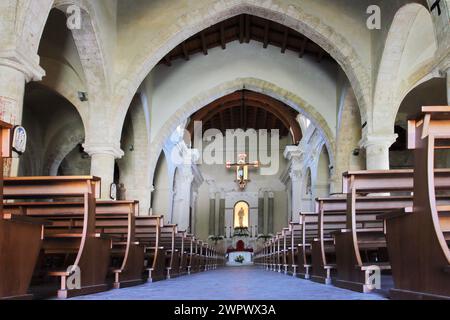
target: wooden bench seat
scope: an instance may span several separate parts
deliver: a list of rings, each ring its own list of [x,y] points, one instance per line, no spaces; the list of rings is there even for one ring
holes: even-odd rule
[[[144,246],[135,241],[135,218],[138,208],[138,202],[134,201],[97,201],[96,204],[95,238],[110,239],[112,242],[110,269],[113,275],[113,287],[117,288],[140,284],[143,282],[144,252]],[[47,239],[54,238],[81,238],[83,226],[83,213],[84,207],[83,203],[77,202],[54,202],[40,203],[21,202],[4,205],[9,210],[17,214],[25,214],[32,217],[43,217],[52,221],[51,227],[46,228],[45,236]],[[47,252],[58,253],[54,248],[51,249],[43,248]],[[68,230],[69,232],[61,233],[61,230]],[[64,247],[62,247],[60,253],[64,253]]]
[[[161,230],[163,226],[163,216],[159,215],[153,215],[151,216],[137,216],[135,220],[136,229],[135,227],[136,240],[145,246],[145,260],[144,264],[148,273],[148,282],[154,282],[166,279],[166,266],[165,257],[166,255],[165,250],[170,249],[165,247],[161,243]]]
[[[386,235],[395,287],[390,293],[392,298],[405,299],[450,299],[450,274],[444,271],[449,269],[450,263],[450,250],[446,235],[450,221],[447,213],[449,206],[440,204],[438,197],[444,190],[448,190],[449,176],[445,177],[446,181],[442,182],[442,173],[449,170],[435,168],[435,149],[449,149],[450,125],[450,106],[436,106],[434,107],[422,107],[422,113],[414,120],[408,120],[408,148],[414,151],[414,202],[412,206],[391,216],[382,216],[386,225]]]
[[[71,296],[103,291],[107,289],[106,278],[109,262],[109,254],[111,247],[111,239],[97,236],[95,225],[95,199],[100,195],[100,178],[88,176],[72,176],[70,177],[26,177],[6,178],[4,182],[4,198],[17,200],[24,199],[36,201],[48,200],[59,201],[66,199],[79,199],[83,204],[83,212],[81,218],[59,215],[59,219],[65,220],[67,224],[53,227],[53,224],[45,227],[43,235],[42,255],[38,261],[35,273],[36,283],[47,282],[48,264],[63,270],[74,270],[78,268],[81,270],[81,288],[68,289],[62,282],[57,294],[61,298],[66,298]],[[53,222],[50,215],[45,218]],[[58,216],[57,208],[53,215]],[[37,215],[38,219],[44,217]],[[47,230],[54,229],[52,233]],[[81,227],[76,225],[81,223]]]
[[[9,215],[3,211],[3,169],[0,173],[0,278],[0,299],[24,299],[33,297],[28,292],[29,286],[42,243],[44,222],[41,220],[32,220],[25,218],[20,218]],[[4,158],[11,158],[12,125],[6,122],[0,121],[0,159],[2,164]]]

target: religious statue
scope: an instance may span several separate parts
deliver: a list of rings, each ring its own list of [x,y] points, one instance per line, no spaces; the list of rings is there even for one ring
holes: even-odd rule
[[[239,223],[239,227],[242,228],[244,227],[243,218],[244,220],[245,213],[243,208],[241,206],[241,208],[238,213]]]

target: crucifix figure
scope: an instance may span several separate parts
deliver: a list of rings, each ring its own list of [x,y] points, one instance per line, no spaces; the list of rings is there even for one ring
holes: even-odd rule
[[[248,181],[250,181],[248,177],[248,172],[249,168],[258,168],[259,166],[259,162],[257,161],[250,163],[246,162],[246,159],[247,155],[245,154],[239,154],[239,159],[237,163],[231,164],[233,163],[229,162],[228,161],[226,165],[227,169],[236,168],[236,182],[238,183],[240,190],[244,190]]]

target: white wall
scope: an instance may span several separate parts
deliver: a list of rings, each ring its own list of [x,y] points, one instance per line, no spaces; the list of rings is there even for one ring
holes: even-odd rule
[[[157,136],[158,132],[165,123],[176,111],[198,95],[221,84],[240,78],[255,78],[272,83],[299,96],[317,109],[327,122],[333,133],[336,127],[336,106],[338,65],[325,61],[319,63],[309,57],[299,58],[298,54],[288,51],[284,54],[280,54],[280,49],[270,46],[264,51],[261,44],[253,41],[249,44],[241,44],[237,41],[227,45],[227,49],[216,48],[209,51],[207,56],[200,54],[192,56],[189,62],[183,60],[175,61],[171,68],[164,65],[157,66],[151,74],[152,81],[148,81],[147,86],[153,83],[152,96],[148,97],[152,106],[151,114],[152,140]]]

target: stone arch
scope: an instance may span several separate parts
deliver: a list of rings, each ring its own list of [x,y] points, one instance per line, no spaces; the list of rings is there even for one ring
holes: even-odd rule
[[[82,80],[78,78],[72,68],[67,65],[53,59],[45,58],[41,58],[41,65],[43,65],[46,71],[47,76],[42,79],[39,84],[52,90],[62,96],[72,104],[77,110],[82,119],[84,128],[86,129],[88,121],[88,110],[87,105],[81,102],[78,97],[77,93],[80,87],[75,87],[82,84]],[[52,76],[54,68],[62,68],[66,69],[65,75],[69,74],[73,74],[73,77],[72,77],[66,81],[60,81]]]
[[[91,94],[91,99],[95,99],[94,93],[97,95],[105,90],[109,88],[109,83],[108,68],[105,59],[105,50],[104,45],[101,41],[101,37],[99,37],[98,27],[94,11],[91,4],[87,1],[83,0],[55,0],[53,6],[55,8],[65,13],[67,11],[67,7],[74,4],[80,7],[81,11],[82,25],[79,30],[75,29],[71,31],[75,42],[83,69],[87,84],[88,90]]]
[[[241,89],[245,86],[246,89],[267,95],[284,103],[309,118],[314,125],[318,128],[325,139],[326,146],[330,155],[330,162],[334,162],[335,139],[332,131],[323,117],[313,106],[301,98],[271,83],[261,80],[253,78],[240,78],[233,81],[227,82],[213,88],[188,101],[176,111],[176,113],[164,124],[159,132],[152,141],[150,156],[150,164],[149,169],[153,172],[156,164],[157,158],[164,145],[179,124],[200,109],[221,97]]]
[[[372,116],[369,118],[368,131],[378,133],[393,133],[395,118],[396,114],[401,102],[399,98],[412,88],[418,80],[417,76],[421,74],[423,76],[431,70],[430,65],[437,51],[435,51],[432,57],[427,59],[416,66],[412,65],[408,70],[401,70],[402,64],[408,59],[407,54],[409,52],[407,47],[411,34],[411,30],[417,21],[427,23],[429,27],[428,31],[432,33],[432,41],[437,49],[437,41],[431,15],[425,6],[417,3],[409,3],[400,8],[397,12],[394,18],[387,36],[384,49],[380,63],[374,91]]]
[[[126,72],[127,77],[117,84],[114,91],[118,93],[113,104],[118,109],[113,127],[117,128],[121,127],[132,98],[145,78],[163,57],[178,44],[211,25],[240,14],[250,14],[282,24],[303,34],[326,50],[340,65],[346,74],[355,91],[361,111],[361,115],[364,119],[370,103],[371,89],[371,81],[367,70],[363,65],[356,51],[345,37],[316,17],[303,11],[296,5],[281,6],[274,4],[272,0],[264,1],[241,0],[237,1],[216,3],[179,18],[177,24],[168,29],[167,33],[161,36],[167,40],[163,43],[149,43],[149,48],[142,48],[139,55],[134,58],[134,62]]]
[[[58,174],[58,170],[62,162],[70,152],[74,149],[84,141],[84,132],[83,128],[74,123],[74,124],[59,131],[61,134],[56,134],[50,145],[51,149],[47,150],[47,157],[45,160],[44,175],[56,176]],[[70,136],[65,136],[63,132],[70,131]]]

